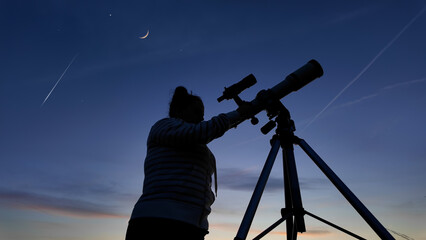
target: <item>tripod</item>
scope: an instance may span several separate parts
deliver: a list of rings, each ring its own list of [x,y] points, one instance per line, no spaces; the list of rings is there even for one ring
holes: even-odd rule
[[[299,145],[303,150],[316,164],[354,208],[377,234],[382,239],[390,240],[394,238],[363,204],[339,178],[315,152],[304,140],[294,135],[295,127],[294,122],[291,118],[289,112],[281,102],[276,101],[275,106],[278,110],[277,116],[275,121],[277,126],[276,133],[271,140],[271,149],[268,156],[240,226],[237,235],[234,240],[245,240],[249,230],[261,197],[266,184],[274,162],[280,148],[282,148],[283,154],[283,170],[284,178],[285,208],[281,208],[281,218],[253,239],[260,239],[263,237],[284,221],[286,221],[287,236],[287,240],[296,240],[298,232],[302,233],[306,231],[304,216],[306,214],[345,233],[357,239],[365,239],[357,235],[324,219],[309,212],[303,208],[294,154],[293,144]]]

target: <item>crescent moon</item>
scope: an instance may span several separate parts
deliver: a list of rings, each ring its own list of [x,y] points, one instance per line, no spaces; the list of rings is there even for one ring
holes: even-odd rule
[[[149,30],[148,30],[145,36],[140,37],[138,38],[143,39],[147,38],[149,34]]]

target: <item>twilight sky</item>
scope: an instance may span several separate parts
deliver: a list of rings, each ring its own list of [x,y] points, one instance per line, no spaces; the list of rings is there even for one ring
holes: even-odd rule
[[[2,35],[0,41],[0,238],[7,240],[30,239],[80,240],[123,239],[130,213],[141,192],[147,135],[152,124],[167,115],[169,101],[176,86],[183,85],[203,99],[206,109],[205,118],[236,109],[233,101],[216,102],[224,87],[239,81],[250,73],[256,76],[258,83],[240,95],[244,100],[252,100],[258,91],[270,88],[311,59],[316,59],[324,69],[324,76],[282,99],[297,126],[296,135],[306,140],[396,239],[426,240],[426,160],[426,93],[426,4],[425,0],[365,1],[277,1],[232,0],[180,1],[163,0],[151,1],[46,1],[17,0],[0,2],[0,23]],[[251,195],[270,148],[269,141],[274,132],[262,136],[260,129],[267,121],[266,114],[262,112],[257,115],[261,123],[255,126],[246,121],[209,145],[217,159],[219,191],[210,219],[210,232],[206,240],[234,239]],[[307,210],[369,239],[378,237],[306,155],[296,146],[295,154],[304,206]],[[284,206],[281,153],[276,162],[249,234],[250,239],[280,217],[280,209]],[[349,239],[351,238],[305,215],[307,231],[299,239]],[[264,239],[283,239],[284,223]],[[149,31],[149,37],[139,39]]]

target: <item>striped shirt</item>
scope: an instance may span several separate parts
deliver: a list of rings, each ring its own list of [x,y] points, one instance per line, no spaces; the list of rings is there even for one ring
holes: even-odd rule
[[[211,189],[212,183],[211,177],[214,173],[216,181],[216,167],[215,158],[207,146],[209,142],[222,136],[240,117],[238,112],[234,111],[226,114],[221,114],[208,121],[204,121],[197,124],[189,123],[177,118],[165,118],[154,124],[149,134],[147,142],[147,153],[144,165],[145,176],[142,195],[134,207],[131,218],[150,217],[168,218],[185,222],[201,228],[208,229],[207,217],[211,211],[211,206],[215,199],[214,195]]]

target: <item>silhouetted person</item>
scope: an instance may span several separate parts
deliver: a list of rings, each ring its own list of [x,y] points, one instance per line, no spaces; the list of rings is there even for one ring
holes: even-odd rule
[[[216,165],[214,156],[206,145],[213,140],[220,137],[236,122],[246,116],[249,111],[247,107],[241,107],[234,111],[224,114],[220,114],[207,121],[203,121],[204,115],[204,106],[200,97],[188,93],[185,87],[176,87],[169,109],[169,117],[158,121],[152,127],[147,140],[147,153],[144,165],[145,176],[142,195],[135,205],[129,223],[126,235],[126,240],[171,239],[200,240],[208,233],[208,222],[207,217],[211,211],[211,206],[215,199],[215,196],[211,189],[212,183],[212,177],[214,173],[215,188],[217,192]]]

